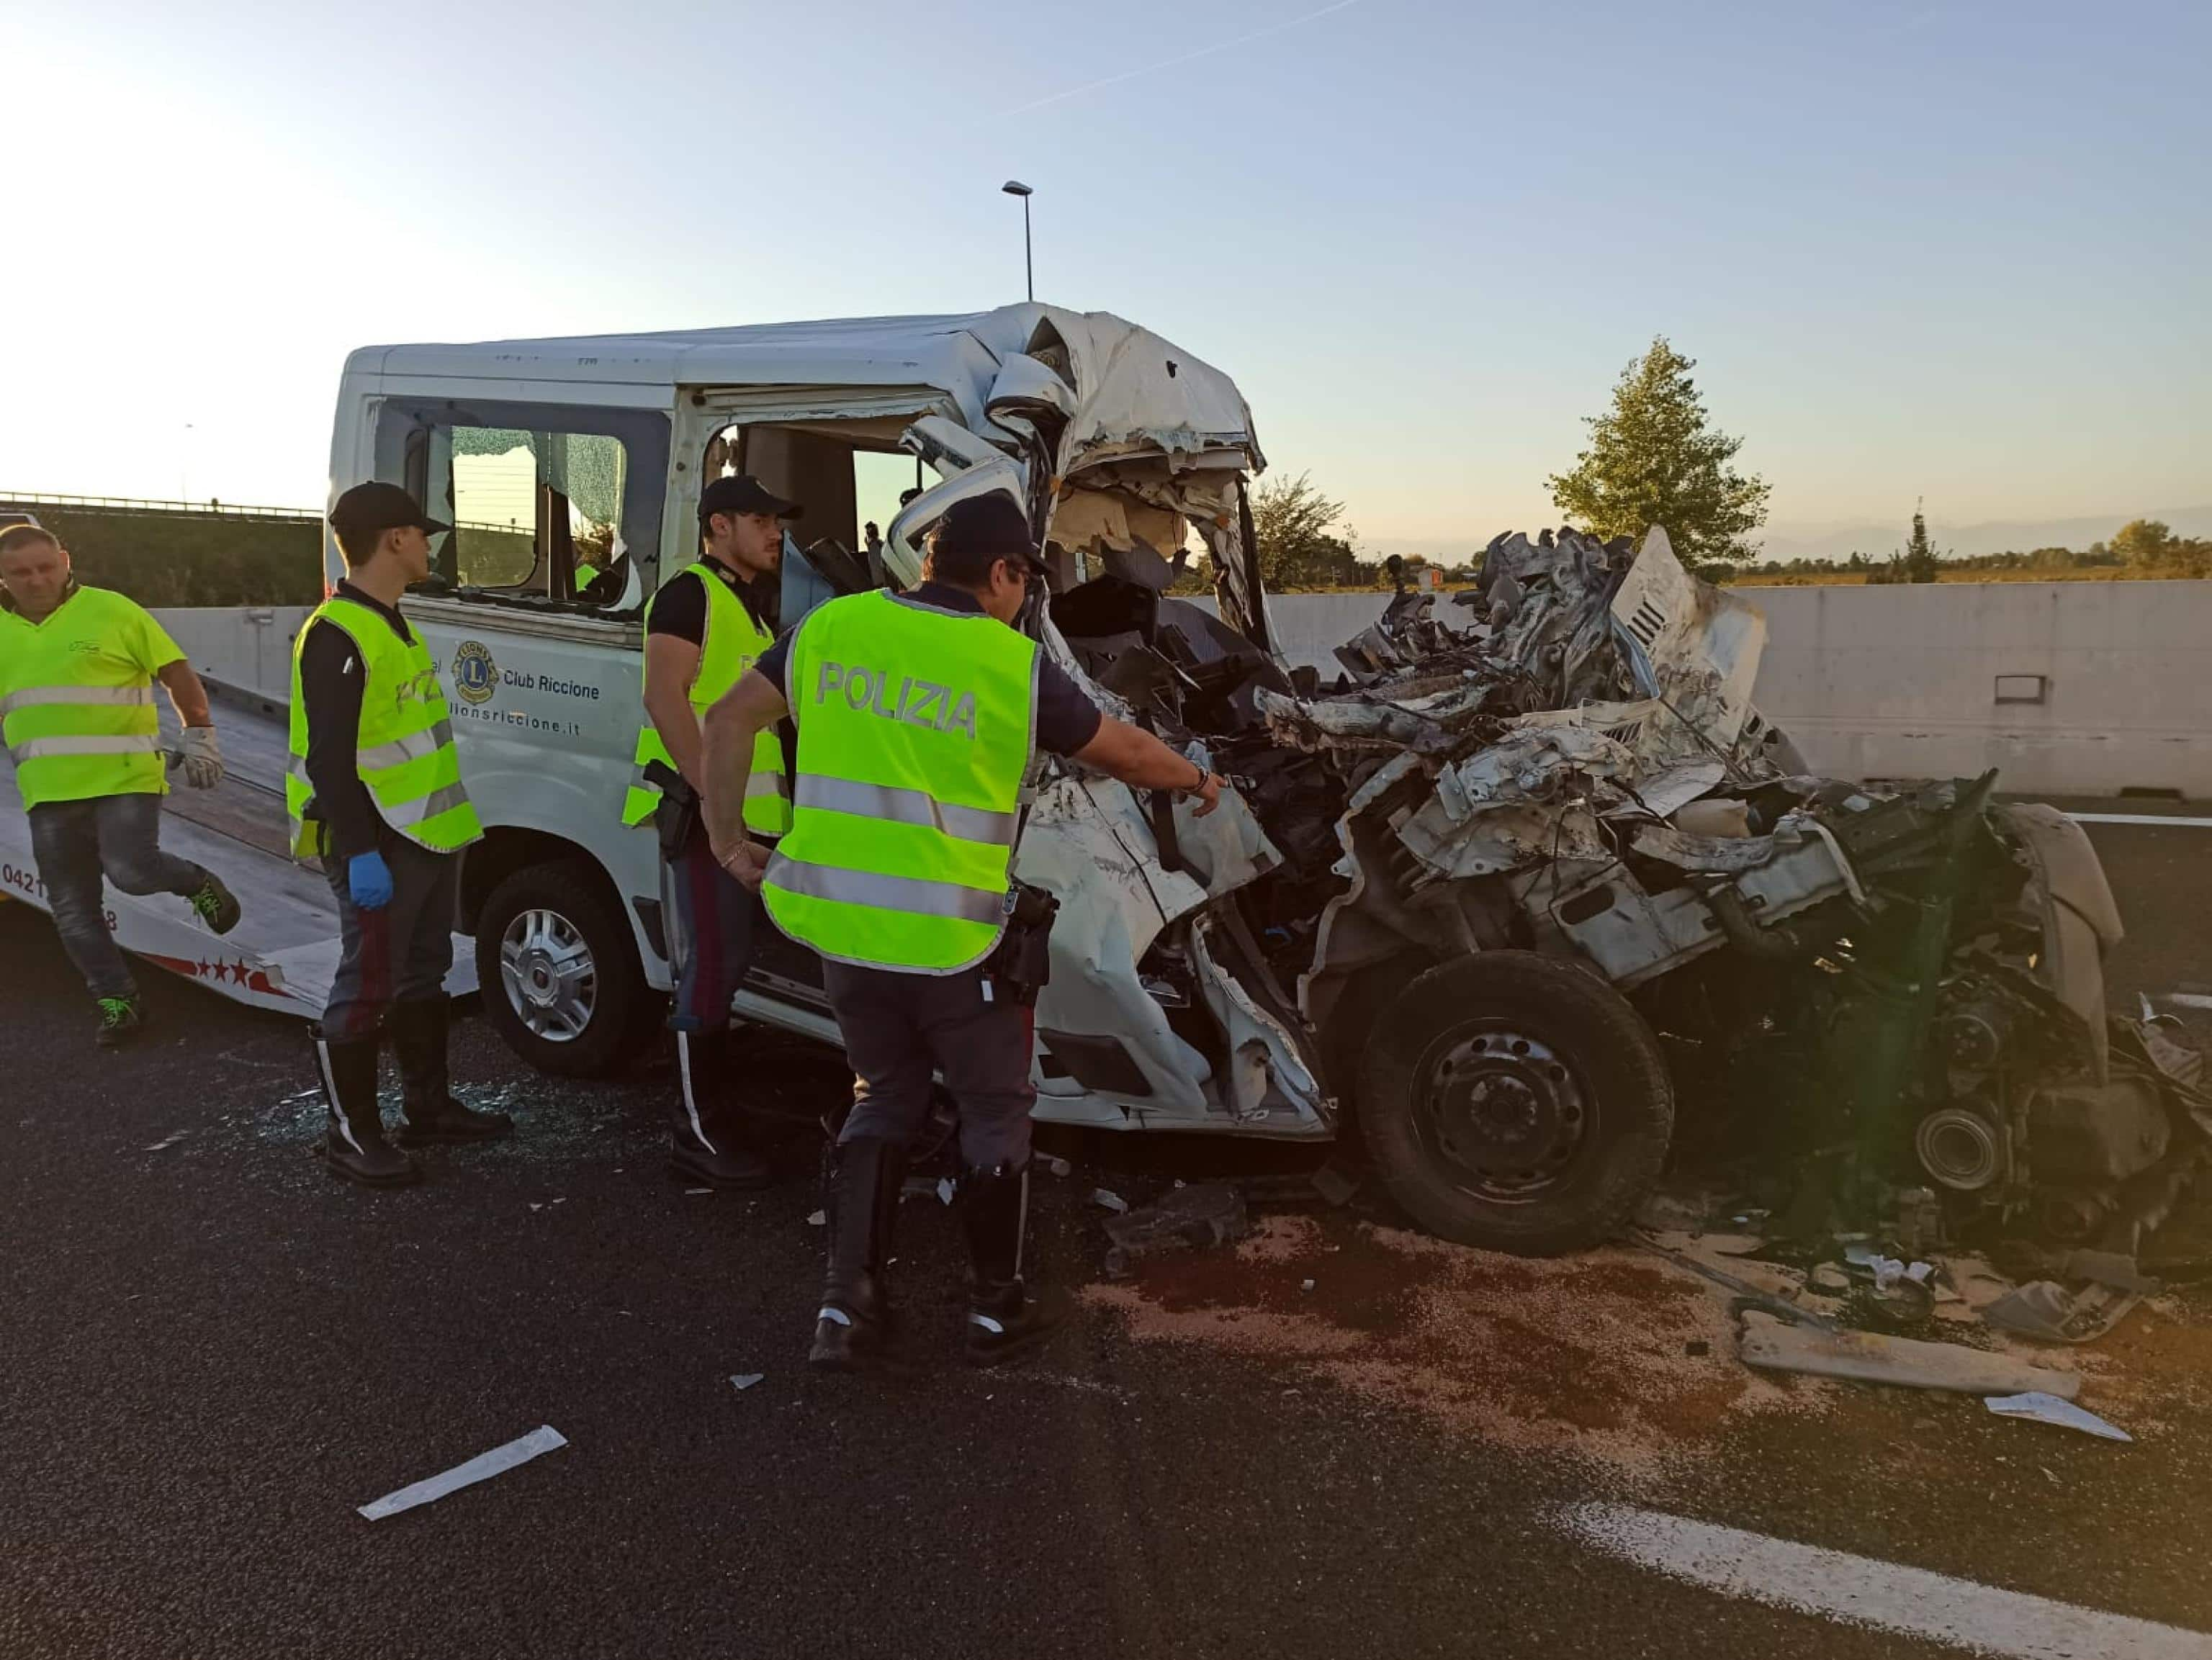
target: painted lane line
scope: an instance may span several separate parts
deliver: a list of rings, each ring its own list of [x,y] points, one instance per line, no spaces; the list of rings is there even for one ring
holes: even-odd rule
[[[2161,995],[2154,1000],[2173,1006],[2203,1010],[2212,1010],[2212,996],[2193,993],[2176,991]]]
[[[2072,813],[2065,815],[2075,822],[2085,824],[2132,825],[2173,827],[2212,828],[2212,818],[2115,814],[2112,813]]]
[[[1559,1517],[1566,1531],[1607,1554],[1693,1584],[1778,1608],[1943,1644],[2008,1660],[2212,1660],[2212,1635],[2002,1590],[1897,1564],[1627,1506],[1587,1502],[1566,1507]]]
[[[441,1498],[459,1489],[479,1482],[567,1444],[567,1439],[550,1426],[543,1426],[527,1434],[430,1478],[415,1483],[357,1508],[362,1516],[374,1522]]]

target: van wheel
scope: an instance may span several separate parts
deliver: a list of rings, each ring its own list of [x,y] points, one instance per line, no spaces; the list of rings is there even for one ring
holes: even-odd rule
[[[1600,1244],[1626,1221],[1659,1174],[1672,1133],[1673,1086],[1655,1036],[1638,1014],[1611,985],[1581,968],[1519,950],[1495,950],[1458,959],[1419,975],[1376,1019],[1362,1060],[1358,1118],[1376,1170],[1395,1201],[1428,1231],[1460,1243],[1529,1256],[1555,1255]]]
[[[526,867],[499,882],[483,906],[477,933],[476,956],[482,1006],[490,1024],[515,1054],[538,1071],[565,1076],[594,1076],[615,1067],[650,1024],[653,1004],[629,932],[596,869],[580,861]]]

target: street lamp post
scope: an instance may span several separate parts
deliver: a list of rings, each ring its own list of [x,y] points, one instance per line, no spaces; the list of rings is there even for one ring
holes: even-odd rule
[[[1002,187],[1001,192],[1021,198],[1024,214],[1025,282],[1028,300],[1034,301],[1034,283],[1029,198],[1034,194],[1030,186],[1016,180],[1008,180]]]

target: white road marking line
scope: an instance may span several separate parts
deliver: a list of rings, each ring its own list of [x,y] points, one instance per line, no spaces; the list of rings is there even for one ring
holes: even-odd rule
[[[2212,1660],[2212,1635],[1994,1588],[1923,1570],[1629,1506],[1586,1502],[1565,1508],[1560,1518],[1567,1531],[1609,1554],[1683,1581],[1773,1606],[2014,1660]]]
[[[529,1433],[434,1476],[404,1487],[357,1509],[360,1515],[374,1522],[437,1499],[463,1487],[479,1482],[547,1452],[568,1445],[565,1438],[550,1426],[543,1426]]]
[[[2212,818],[2116,814],[2112,813],[2073,813],[2065,815],[2075,822],[2085,824],[2135,825],[2176,827],[2212,828]]]
[[[2212,1010],[2212,996],[2178,991],[2162,994],[2154,1000],[2174,1006],[2191,1009]]]

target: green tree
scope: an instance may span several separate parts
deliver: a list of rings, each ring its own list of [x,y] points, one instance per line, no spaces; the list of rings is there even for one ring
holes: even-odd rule
[[[1573,523],[1601,538],[1641,535],[1652,525],[1662,525],[1685,563],[1753,560],[1758,555],[1745,537],[1765,521],[1770,486],[1756,476],[1739,474],[1730,464],[1743,442],[1713,429],[1690,373],[1696,365],[1658,336],[1643,357],[1627,367],[1616,384],[1608,413],[1586,420],[1591,439],[1571,472],[1547,479],[1554,502]]]
[[[1262,579],[1271,590],[1352,585],[1363,580],[1354,547],[1357,534],[1341,524],[1344,504],[1326,497],[1304,472],[1293,478],[1281,476],[1264,482],[1251,492],[1249,500]]]
[[[2109,549],[2125,565],[2155,567],[2170,562],[2176,540],[2168,524],[2158,520],[2136,519],[2123,526],[2112,538]]]
[[[1940,556],[1933,548],[1921,508],[1917,502],[1907,545],[1899,560],[1899,573],[1893,579],[1911,583],[1934,583],[1937,579]]]

